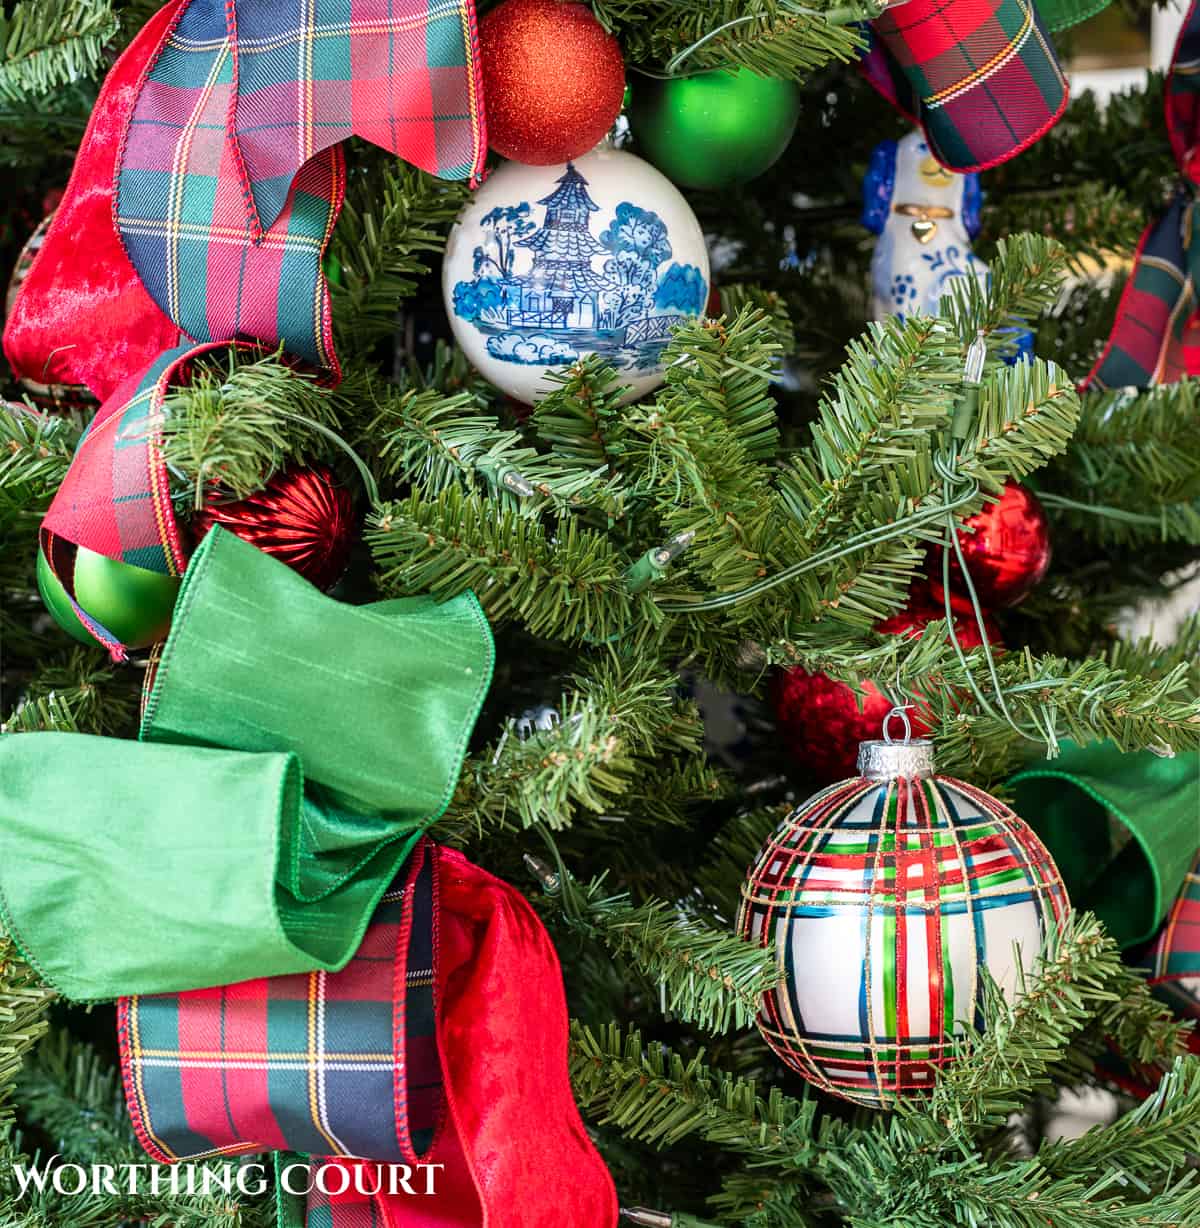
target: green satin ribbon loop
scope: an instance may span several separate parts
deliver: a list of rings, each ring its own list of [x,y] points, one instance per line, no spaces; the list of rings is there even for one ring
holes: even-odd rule
[[[448,804],[492,673],[494,647],[485,617],[470,593],[439,606],[426,597],[351,607],[327,598],[282,564],[218,527],[202,542],[188,569],[137,742],[64,734],[20,734],[0,738],[0,907],[5,925],[44,978],[76,1001],[185,990],[344,965],[354,953],[376,905],[420,835]]]
[[[1062,874],[1073,906],[1095,912],[1123,949],[1144,942],[1156,932],[1180,888],[1200,844],[1200,755],[1192,753],[1164,759],[1147,751],[1123,754],[1109,741],[1080,746],[1064,740],[1059,759],[1022,770],[1011,779],[1015,808],[1047,844]]]
[[[1056,33],[1062,31],[1091,18],[1107,8],[1111,0],[1036,0],[1036,8],[1047,28]]]

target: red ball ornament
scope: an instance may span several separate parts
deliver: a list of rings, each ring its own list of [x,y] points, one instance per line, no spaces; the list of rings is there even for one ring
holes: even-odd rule
[[[239,501],[211,501],[194,515],[191,524],[198,543],[216,523],[268,554],[273,555],[322,590],[331,588],[344,572],[354,538],[356,523],[352,495],[337,483],[331,471],[323,466],[290,469],[274,476],[261,491]]]
[[[622,108],[625,86],[625,70],[619,42],[599,24],[588,5],[561,0],[505,0],[480,20],[480,45],[488,137],[491,148],[508,159],[531,165],[562,164],[589,151],[605,136]]]
[[[884,718],[894,705],[871,679],[861,680],[862,702],[848,684],[796,667],[777,673],[772,683],[771,701],[780,737],[788,753],[821,785],[855,776],[859,742],[878,739]],[[942,603],[935,603],[926,591],[914,591],[906,608],[877,624],[878,633],[918,637],[929,623],[946,617]],[[953,602],[955,634],[964,651],[980,646],[984,642],[972,612]],[[914,737],[925,737],[930,731],[918,708],[909,712]],[[985,613],[985,627],[989,644],[1000,645],[999,629]]]
[[[1009,479],[1000,499],[965,521],[959,539],[970,576],[981,604],[991,609],[1017,605],[1043,579],[1050,565],[1052,554],[1046,515],[1035,495],[1023,486]],[[942,546],[931,551],[929,569],[931,592],[940,600],[942,589]],[[950,585],[953,596],[968,598],[956,552],[950,551]]]

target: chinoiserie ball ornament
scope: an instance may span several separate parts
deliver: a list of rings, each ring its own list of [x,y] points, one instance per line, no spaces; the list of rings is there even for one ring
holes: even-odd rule
[[[992,608],[1015,606],[1043,579],[1050,565],[1052,552],[1046,515],[1035,495],[1023,485],[1009,479],[999,500],[988,504],[980,513],[965,520],[959,539],[969,575],[982,605]],[[942,575],[942,547],[931,551],[929,572],[932,592],[940,596]],[[966,590],[955,552],[950,552],[950,581],[952,592],[965,596]]]
[[[145,648],[167,637],[181,579],[124,562],[54,537],[52,546],[54,567],[50,567],[51,557],[40,547],[37,561],[38,589],[47,608],[61,628],[83,643],[96,644],[71,603],[68,592],[81,609],[128,648]]]
[[[762,174],[781,157],[794,134],[799,115],[800,93],[798,85],[790,79],[762,77],[745,68],[735,71],[717,70],[668,79],[637,77],[631,91],[629,119],[639,152],[680,186],[705,189],[723,188],[747,182]]]
[[[527,164],[546,165],[565,162],[588,151],[607,134],[621,110],[625,89],[625,66],[618,41],[598,23],[589,5],[561,0],[505,0],[481,18],[479,30],[481,61],[489,143],[498,154]]]
[[[746,940],[764,947],[774,941],[781,982],[762,999],[758,1028],[777,1056],[817,1087],[862,1105],[884,1108],[930,1089],[939,1070],[953,1061],[952,1038],[965,1022],[983,1026],[983,967],[1011,1001],[1018,994],[1022,972],[1032,972],[1046,935],[1060,927],[1069,909],[1067,897],[1052,857],[1023,819],[983,790],[935,772],[931,742],[865,741],[859,752],[859,775],[822,790],[791,813],[763,846],[744,883],[736,930]]]
[[[663,352],[670,339],[672,326],[702,314],[709,295],[709,261],[700,225],[682,195],[661,173],[639,158],[604,145],[564,165],[530,166],[514,162],[501,165],[473,196],[450,231],[443,264],[443,294],[456,340],[481,374],[507,395],[530,404],[554,389],[546,371],[560,371],[591,353],[610,361],[633,398],[658,386],[664,378]]]
[[[216,523],[283,562],[319,588],[329,589],[342,577],[355,538],[356,522],[353,498],[326,466],[293,467],[272,477],[262,490],[240,500],[211,500],[192,517],[191,528],[198,543]]]
[[[797,666],[777,673],[771,683],[770,698],[779,738],[790,759],[802,766],[807,776],[823,785],[853,775],[860,743],[874,736],[893,704],[874,681],[866,678],[860,681],[861,698],[850,685],[819,672],[813,674]],[[879,633],[918,637],[931,622],[945,618],[944,606],[922,589],[916,589],[906,608],[875,625]],[[965,651],[984,643],[972,610],[953,602],[955,635]],[[930,731],[918,705],[911,715],[913,730],[920,736]],[[1000,646],[1000,632],[986,613],[984,623],[988,644]]]

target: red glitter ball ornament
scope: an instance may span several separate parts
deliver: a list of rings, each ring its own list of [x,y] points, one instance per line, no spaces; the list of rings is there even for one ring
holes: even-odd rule
[[[344,573],[357,526],[351,494],[337,483],[331,471],[323,466],[288,469],[272,478],[261,491],[239,501],[211,501],[193,516],[191,523],[197,543],[217,524],[281,561],[322,590],[330,589]]]
[[[626,74],[618,41],[604,30],[586,4],[559,0],[505,0],[480,20],[480,46],[488,136],[491,148],[506,158],[530,165],[562,164],[589,151],[605,136],[622,108]]]
[[[991,609],[1017,605],[1043,579],[1050,565],[1052,553],[1046,516],[1041,504],[1029,489],[1009,479],[999,501],[988,505],[978,514],[967,519],[959,538],[969,574],[981,604]],[[940,600],[942,589],[942,546],[931,551],[929,567],[930,586],[935,598]],[[950,584],[952,595],[965,598],[967,594],[956,554],[950,551]]]
[[[777,673],[771,685],[771,701],[780,737],[787,751],[818,784],[827,784],[855,776],[859,742],[880,738],[883,720],[894,706],[873,681],[862,679],[862,705],[860,710],[858,696],[848,684],[796,667]],[[922,588],[913,592],[906,608],[875,625],[877,633],[918,637],[929,623],[945,617],[944,607]],[[984,643],[971,610],[952,600],[955,634],[964,651]],[[918,707],[909,711],[913,737],[926,736],[930,730]],[[989,644],[1000,646],[999,629],[986,613],[984,619]]]

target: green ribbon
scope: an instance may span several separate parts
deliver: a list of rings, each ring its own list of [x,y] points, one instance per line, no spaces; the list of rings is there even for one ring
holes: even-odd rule
[[[1036,7],[1039,15],[1048,29],[1057,33],[1091,18],[1107,8],[1111,0],[1036,0]]]
[[[444,811],[455,787],[470,735],[491,679],[494,651],[490,628],[471,593],[440,605],[425,597],[350,607],[324,596],[289,568],[219,527],[208,534],[189,564],[137,742],[70,734],[17,734],[0,738],[0,915],[38,973],[70,999],[89,1000],[198,988],[344,965],[355,952],[373,910],[424,829]]]
[[[1124,754],[1108,741],[1081,746],[1064,740],[1059,759],[1022,770],[1011,779],[1015,809],[1043,839],[1057,863],[1074,907],[1095,912],[1123,949],[1152,938],[1175,898],[1200,844],[1200,755],[1193,753],[1163,759],[1147,751]]]

